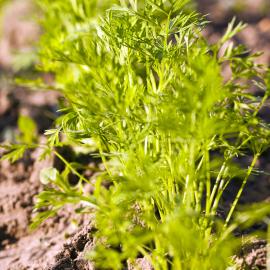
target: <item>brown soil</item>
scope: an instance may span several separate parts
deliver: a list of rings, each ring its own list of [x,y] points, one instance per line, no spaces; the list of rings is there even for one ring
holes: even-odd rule
[[[242,249],[239,255],[236,260],[241,267],[242,269],[255,270],[261,270],[266,269],[267,257],[267,242],[264,240],[255,240],[248,244],[243,245]]]
[[[210,42],[216,42],[224,32],[229,22],[235,17],[237,18],[237,22],[241,21],[248,24],[246,28],[241,33],[237,35],[236,42],[245,44],[251,51],[256,52],[260,51],[264,54],[258,58],[258,63],[269,64],[270,60],[270,52],[269,48],[270,38],[270,2],[267,0],[258,0],[254,1],[250,0],[236,0],[232,1],[214,0],[197,0],[199,9],[202,14],[208,14],[207,18],[210,22],[209,26],[204,31]]]
[[[60,251],[55,257],[55,263],[47,268],[47,270],[61,270],[67,268],[71,269],[84,270],[90,270],[94,269],[94,268],[90,261],[86,260],[85,257],[86,253],[93,247],[93,238],[92,240],[91,235],[93,228],[89,225],[84,227],[65,243]]]
[[[38,161],[39,149],[31,152],[27,152],[23,159],[11,165],[7,162],[0,162],[0,268],[4,270],[37,270],[41,269],[52,270],[87,270],[94,269],[93,265],[84,258],[95,243],[91,235],[94,230],[90,216],[76,215],[69,205],[59,213],[57,217],[50,219],[35,231],[30,231],[29,228],[35,196],[43,188],[39,181],[39,173],[42,168],[54,165],[59,166],[54,158]],[[33,22],[25,20],[32,8],[28,1],[13,0],[4,13],[3,37],[0,43],[0,142],[5,140],[13,141],[17,130],[16,126],[18,115],[23,114],[31,116],[37,123],[41,141],[44,130],[50,127],[56,115],[58,95],[52,92],[31,92],[22,88],[14,87],[7,78],[12,78],[12,53],[14,49],[24,51],[31,50],[33,43],[38,37],[39,30]],[[238,38],[237,42],[242,42],[246,44],[252,49],[261,50],[266,53],[259,60],[265,63],[270,63],[270,13],[265,15],[268,1],[242,1],[249,6],[238,13],[239,17],[250,24]],[[199,8],[204,13],[212,13],[207,17],[214,23],[205,30],[206,35],[213,41],[218,39],[235,12],[232,7],[225,4],[232,1],[221,1],[199,0]],[[244,246],[237,259],[243,269],[266,269],[266,240],[257,240]],[[270,198],[270,176],[263,176],[259,180],[255,177],[250,181],[243,197],[242,203],[262,201]],[[133,264],[128,262],[128,269],[132,270],[138,267],[145,270],[153,270],[146,258],[140,258]],[[266,153],[258,165],[266,171],[270,172],[269,161],[269,153]],[[230,202],[234,190],[230,190],[225,200]]]
[[[80,228],[84,226],[90,222],[90,216],[78,215],[73,212],[72,208],[68,206],[60,211],[57,217],[50,219],[33,232],[29,230],[34,202],[34,196],[43,189],[39,181],[39,173],[42,168],[56,165],[52,159],[48,159],[44,161],[38,161],[36,157],[40,154],[37,150],[31,153],[27,153],[23,159],[11,166],[8,162],[2,162],[0,168],[1,172],[0,177],[0,187],[1,191],[0,198],[0,255],[1,269],[12,269],[17,270],[29,269],[33,270],[44,269],[50,265],[54,260],[54,256],[58,254],[66,240],[68,238],[75,234],[74,238],[71,242],[75,249],[69,248],[72,255],[72,259],[78,258],[74,253],[83,251],[85,244],[89,241],[87,233],[87,229],[81,230]],[[64,268],[51,268],[54,269],[66,269]],[[82,264],[82,257],[79,262]],[[75,233],[79,230],[79,235]],[[64,247],[68,247],[67,243]],[[56,258],[60,258],[61,254]],[[88,226],[85,228],[92,228]]]
[[[12,63],[14,59],[13,51],[24,52],[31,52],[39,34],[40,30],[33,18],[34,10],[31,0],[14,0],[9,2],[11,4],[4,6],[4,11],[3,18],[0,18],[2,21],[2,26],[0,30],[0,33],[3,37],[0,42],[0,66],[10,69],[12,68]]]

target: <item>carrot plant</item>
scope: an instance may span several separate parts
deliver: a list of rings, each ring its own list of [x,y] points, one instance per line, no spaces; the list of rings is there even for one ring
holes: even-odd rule
[[[256,163],[269,144],[269,126],[258,114],[269,96],[269,70],[255,63],[256,54],[251,54],[241,45],[237,46],[231,40],[244,26],[233,21],[224,35],[216,44],[210,46],[201,34],[206,23],[205,18],[194,12],[189,0],[123,1],[57,0],[52,2],[42,0],[41,5],[45,13],[43,23],[45,31],[41,43],[41,69],[55,73],[55,89],[64,95],[65,101],[54,129],[47,131],[48,139],[44,154],[54,153],[67,165],[64,174],[51,167],[42,172],[42,181],[48,188],[39,194],[36,207],[47,210],[38,213],[34,221],[34,226],[54,214],[66,203],[83,204],[83,211],[94,212],[97,231],[95,248],[88,255],[100,269],[122,269],[127,261],[131,264],[137,257],[145,257],[155,269],[206,269],[235,269],[232,257],[239,241],[232,234],[236,228],[261,218],[269,212],[269,204],[243,215],[235,213],[240,198],[247,182],[256,169]],[[75,167],[64,159],[54,148],[63,144],[79,145],[87,150],[90,142],[94,144],[105,169],[99,173],[94,182],[78,173]],[[223,203],[223,196],[229,185],[234,185],[236,181],[241,181],[240,187],[229,207],[224,209],[224,218],[219,218]],[[68,173],[76,173],[80,179],[78,185],[72,187],[67,180]],[[94,187],[93,195],[83,193],[83,182],[90,182]],[[231,74],[228,80],[223,80],[222,71],[225,66],[229,67]],[[238,160],[247,155],[252,158],[245,168]],[[250,89],[259,89],[264,95],[257,96]]]

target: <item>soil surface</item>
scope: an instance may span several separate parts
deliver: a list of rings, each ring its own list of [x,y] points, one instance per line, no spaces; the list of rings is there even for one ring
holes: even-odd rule
[[[65,270],[87,270],[94,269],[93,265],[85,259],[85,255],[94,245],[93,233],[94,229],[91,216],[77,215],[69,205],[59,213],[57,217],[50,219],[33,232],[29,230],[33,206],[36,194],[43,189],[39,179],[39,173],[42,168],[58,165],[56,158],[52,157],[43,161],[38,161],[39,150],[27,152],[23,159],[11,165],[7,162],[0,162],[0,270],[7,270]],[[14,50],[23,53],[35,52],[35,43],[38,39],[40,30],[34,22],[30,19],[34,9],[29,0],[15,0],[10,2],[1,15],[2,23],[0,46],[0,143],[4,141],[14,141],[17,130],[17,119],[20,114],[27,115],[34,119],[38,127],[40,141],[44,140],[42,136],[45,129],[50,128],[57,113],[57,107],[59,95],[53,92],[31,91],[14,85],[11,80],[21,72],[25,72],[25,66],[14,65]],[[211,43],[220,38],[231,18],[236,14],[239,19],[250,24],[237,38],[236,42],[244,43],[252,50],[260,50],[264,52],[259,61],[263,63],[270,63],[270,8],[269,0],[246,1],[198,0],[198,8],[203,14],[210,13],[207,17],[212,23],[204,30]],[[236,259],[243,269],[266,269],[266,240],[258,239],[244,246]],[[241,202],[246,203],[270,200],[270,176],[254,176],[248,184]],[[151,270],[151,266],[145,258],[140,258],[134,264],[128,263],[128,270],[136,269]],[[257,166],[270,173],[270,152],[265,154]],[[227,194],[226,201],[230,201],[235,192],[232,188]],[[27,63],[27,69],[31,70],[35,60],[31,64]],[[46,80],[52,80],[51,76],[44,75]],[[258,224],[258,228],[263,228],[264,224]],[[269,115],[267,107],[265,114]]]

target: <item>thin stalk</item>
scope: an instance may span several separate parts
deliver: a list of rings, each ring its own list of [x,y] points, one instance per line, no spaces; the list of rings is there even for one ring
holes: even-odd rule
[[[108,173],[110,177],[112,176],[111,171],[110,171],[108,166],[107,161],[103,153],[102,147],[100,142],[99,141],[98,146],[99,152],[102,162],[105,167],[105,168]],[[109,148],[104,139],[101,136],[101,139],[105,146],[108,153],[110,152]]]
[[[172,163],[172,145],[170,133],[167,139],[168,153],[168,154],[166,158],[168,163],[171,174],[171,177],[169,177],[167,183],[167,187],[168,195],[170,202],[173,202],[174,197],[176,192],[175,187],[174,179],[173,177],[174,173],[174,169]]]
[[[195,196],[196,202],[196,212],[201,212],[201,204],[204,188],[204,183],[203,181],[199,181],[199,187],[197,192],[196,193],[196,198]],[[201,158],[201,159],[196,169],[195,174],[197,176],[200,170],[201,169],[204,162],[203,162],[205,158],[204,154]],[[198,177],[195,178],[199,179]]]
[[[187,203],[186,202],[188,189],[189,183],[189,179],[190,179],[189,175],[187,175],[185,181],[185,189],[183,197],[183,204]]]
[[[206,181],[206,215],[208,216],[210,211],[211,203],[211,183],[210,168],[209,153],[206,147],[205,148],[205,163]]]
[[[217,195],[214,201],[211,212],[212,215],[215,215],[219,204],[220,199],[224,191],[225,180],[223,178],[220,182],[218,190]]]
[[[217,177],[213,188],[211,193],[210,200],[210,207],[212,206],[216,193],[220,183],[222,177],[226,167],[226,162],[223,162],[222,166]]]
[[[195,145],[194,141],[192,141],[189,147],[189,160],[188,164],[187,173],[185,180],[185,189],[183,197],[183,202],[188,208],[192,208],[194,204],[195,202],[196,204],[195,193],[195,189],[197,189],[196,184],[194,187],[195,176],[194,171],[195,173],[194,162],[194,155]]]
[[[169,166],[170,171],[171,175],[172,176],[168,177],[167,181],[166,185],[167,183],[167,189],[168,195],[170,202],[172,202],[175,195],[177,193],[174,179],[173,177],[174,173],[174,169],[172,165],[171,158],[172,157],[167,156],[166,159]]]
[[[201,212],[201,207],[202,197],[204,189],[204,185],[203,181],[200,181],[199,185],[198,198],[198,202],[196,204],[196,212],[199,213]]]
[[[252,162],[242,183],[242,184],[235,198],[226,219],[225,224],[224,226],[227,227],[230,221],[236,207],[242,194],[244,188],[250,175],[251,175],[253,169],[258,159],[260,154],[258,153],[254,155]]]
[[[229,179],[226,183],[224,179],[225,178],[221,178],[219,182],[218,188],[215,196],[213,202],[211,209],[211,214],[214,215],[215,215],[219,204],[220,199],[223,193],[229,182]],[[226,175],[226,174],[228,167],[225,167],[225,169],[223,173],[223,176]]]
[[[268,97],[268,93],[266,91],[265,94],[262,99],[255,111],[254,110],[253,117],[257,116],[257,115],[263,106],[266,101]]]
[[[67,167],[68,168],[69,168],[72,173],[79,177],[79,179],[81,179],[87,183],[89,183],[89,180],[84,177],[84,176],[77,172],[77,170],[73,168],[73,166],[60,154],[55,150],[53,152]]]
[[[198,194],[199,189],[197,184],[196,181],[193,181],[194,196],[195,203],[195,207],[196,209],[198,208],[197,205],[200,204],[199,197],[199,192]]]

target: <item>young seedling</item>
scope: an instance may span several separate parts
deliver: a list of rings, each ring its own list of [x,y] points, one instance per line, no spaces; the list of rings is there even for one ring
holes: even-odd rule
[[[86,209],[95,213],[95,221],[97,229],[95,249],[88,256],[100,269],[122,269],[126,261],[133,262],[139,257],[145,257],[155,269],[197,270],[226,269],[233,265],[232,256],[239,241],[233,237],[232,231],[247,220],[233,218],[242,193],[248,180],[253,173],[260,155],[267,149],[269,142],[269,126],[258,114],[269,96],[269,71],[254,61],[256,55],[248,54],[243,46],[224,46],[244,25],[231,23],[227,31],[218,43],[210,46],[203,37],[201,31],[206,23],[203,17],[194,12],[188,0],[124,1],[54,0],[41,2],[46,15],[43,21],[45,32],[41,44],[42,70],[54,72],[56,78],[55,86],[67,99],[54,129],[47,132],[49,138],[46,153],[55,153],[54,146],[64,143],[74,144],[87,147],[86,141],[94,142],[106,170],[96,179],[94,195],[84,196],[81,183],[92,179],[82,179],[77,187],[70,187],[64,176],[51,168],[45,172],[48,189],[39,195],[37,209],[47,207],[47,211],[39,213],[34,222],[35,226],[54,213],[66,203],[88,202]],[[224,193],[229,185],[233,185],[236,179],[241,179],[241,185],[229,209],[225,209],[225,219],[218,218]],[[252,156],[252,161],[245,169],[237,160],[246,155]],[[231,77],[225,82],[221,74],[224,65],[230,65]],[[249,90],[254,86],[259,87],[264,97],[258,97]],[[76,173],[76,170],[60,155],[69,172]],[[105,180],[110,182],[109,188],[102,185]],[[269,204],[264,209],[264,216],[269,212]],[[65,141],[59,139],[61,133],[65,136]],[[260,215],[254,211],[253,216]]]

